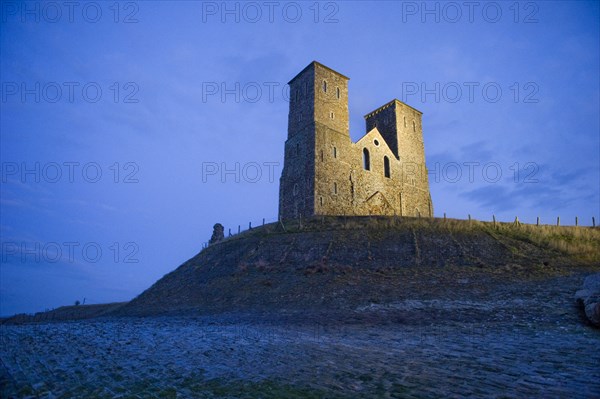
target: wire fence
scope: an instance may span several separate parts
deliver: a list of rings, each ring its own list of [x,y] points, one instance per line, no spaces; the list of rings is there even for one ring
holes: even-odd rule
[[[229,239],[227,238],[233,237],[245,232],[250,231],[258,227],[260,227],[273,223],[277,222],[280,220],[274,219],[261,218],[263,219],[257,223],[250,221],[246,224],[242,225],[240,224],[235,228],[227,228],[227,231],[224,231],[224,239]],[[202,247],[204,249],[210,245],[210,241],[205,241]]]
[[[562,226],[567,227],[572,226],[577,227],[580,226],[579,222],[580,220],[578,216],[575,216],[573,225],[566,224]],[[556,223],[552,222],[552,224],[545,223],[545,225],[550,225],[560,227],[561,225],[561,219],[559,215],[556,219]],[[516,216],[512,224],[519,225],[523,224],[534,225],[530,223],[524,223],[519,220],[518,216]],[[537,215],[535,225],[540,226],[544,225],[541,220],[541,218]],[[591,227],[596,228],[596,218],[591,216]],[[492,219],[491,221],[493,224],[498,223],[507,223],[503,222],[497,221],[496,216],[492,214]],[[468,216],[468,221],[474,220],[469,213]],[[444,221],[446,218],[446,213],[444,213]]]
[[[527,225],[534,226],[580,227],[580,218],[577,215],[574,219],[574,224],[561,224],[560,215],[550,223],[543,224],[542,219],[538,216],[535,224],[521,222],[517,215],[513,221],[501,221],[497,219],[495,214],[493,214],[491,220],[487,221],[474,219],[469,213],[466,219],[462,219],[448,218],[445,212],[442,217],[415,216],[417,217],[399,216],[367,215],[368,216],[343,215],[314,216],[307,218],[288,219],[284,221],[280,219],[264,218],[258,222],[254,222],[250,221],[246,224],[240,224],[233,228],[228,228],[224,233],[223,241],[229,238],[235,237],[244,233],[266,225],[277,223],[285,231],[288,225],[301,228],[311,221],[319,221],[324,222],[325,219],[335,218],[344,220],[354,218],[356,219],[383,220],[418,219],[453,220],[469,222],[486,222],[491,223],[495,226],[498,224],[511,224],[515,226]],[[591,226],[581,226],[582,227],[589,227],[596,228],[596,218],[591,216]],[[203,243],[202,248],[204,249],[211,245],[210,240]]]

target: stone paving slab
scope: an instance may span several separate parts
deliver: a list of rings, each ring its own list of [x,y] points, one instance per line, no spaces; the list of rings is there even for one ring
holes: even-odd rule
[[[0,352],[1,397],[5,398],[112,397],[368,397],[385,398],[438,397],[543,398],[600,398],[600,331],[578,322],[574,317],[528,322],[523,317],[507,317],[502,320],[467,321],[413,325],[400,323],[383,325],[349,324],[302,324],[270,323],[186,317],[118,318],[15,326],[1,325]],[[453,304],[411,301],[394,305],[422,309],[436,305],[447,311]],[[465,301],[454,305],[464,308],[470,306]]]

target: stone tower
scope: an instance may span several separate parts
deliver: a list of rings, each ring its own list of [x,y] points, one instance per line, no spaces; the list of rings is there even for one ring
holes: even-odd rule
[[[280,182],[279,214],[281,218],[307,217],[317,215],[366,215],[373,214],[415,216],[433,216],[425,161],[421,122],[421,112],[397,100],[392,101],[365,116],[367,127],[367,134],[353,144],[349,135],[348,90],[349,78],[315,61],[305,68],[290,81],[290,102],[287,139],[285,144],[284,165]]]

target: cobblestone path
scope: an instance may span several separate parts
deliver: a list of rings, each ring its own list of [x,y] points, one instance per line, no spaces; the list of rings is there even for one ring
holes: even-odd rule
[[[380,323],[315,323],[253,322],[239,320],[181,317],[143,318],[121,318],[1,327],[0,356],[2,397],[52,398],[57,397],[257,397],[365,397],[388,398],[434,397],[561,398],[600,398],[600,332],[581,323],[574,314],[557,312],[551,317],[533,320],[521,311],[530,306],[522,300],[473,304],[466,302],[438,301],[405,301],[392,306],[374,306],[357,311],[375,313],[384,318],[399,309],[426,312],[430,307],[445,312],[482,312],[501,315],[500,319],[466,320],[412,324],[398,322]]]

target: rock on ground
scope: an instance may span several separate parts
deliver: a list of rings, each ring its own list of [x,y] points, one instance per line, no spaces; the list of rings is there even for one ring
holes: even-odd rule
[[[583,286],[581,290],[577,291],[576,298],[580,305],[584,308],[585,314],[589,321],[595,326],[600,327],[600,272],[586,277],[584,280]]]

